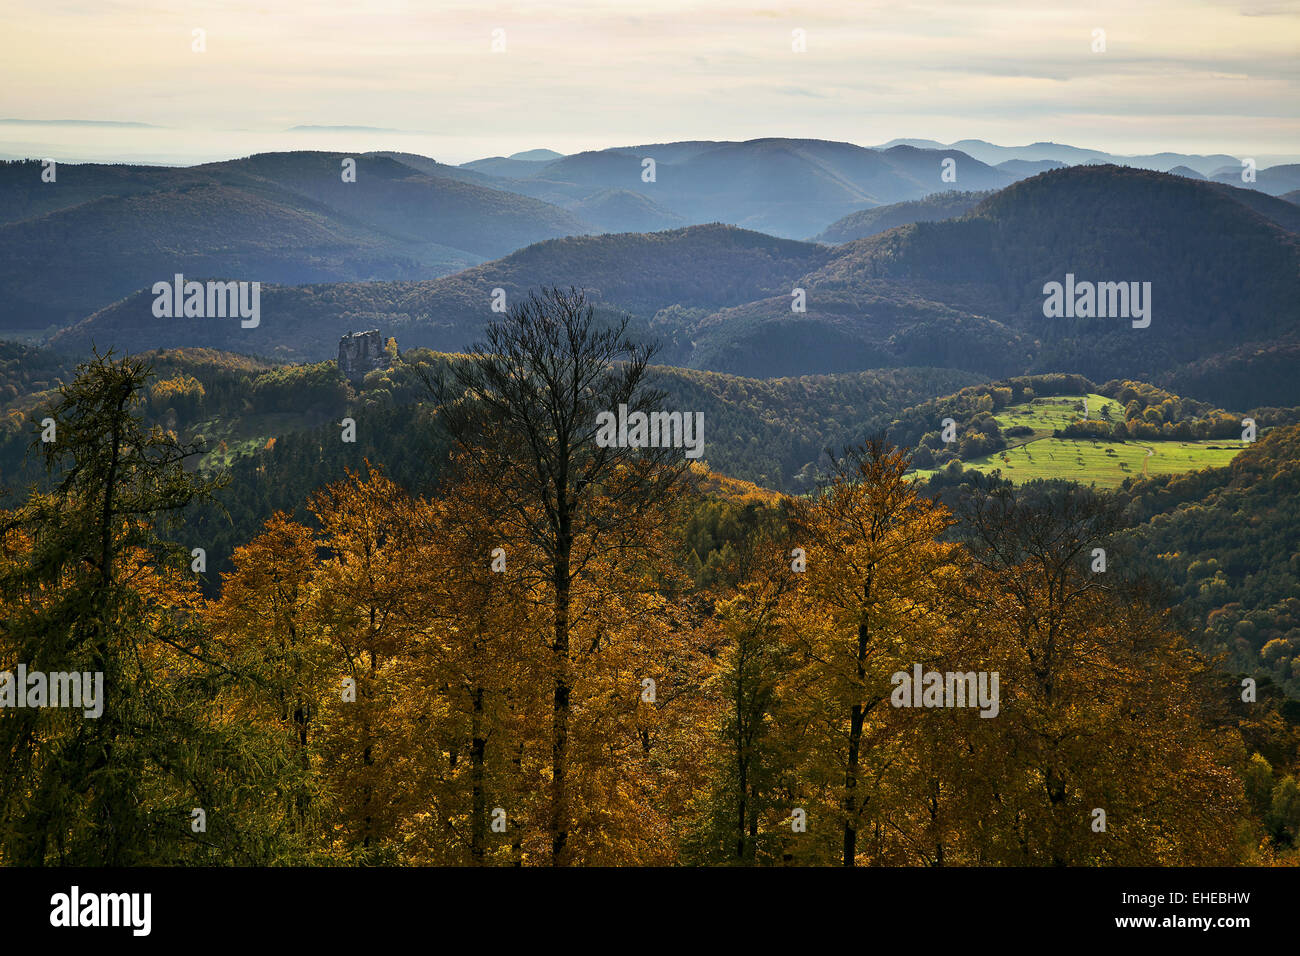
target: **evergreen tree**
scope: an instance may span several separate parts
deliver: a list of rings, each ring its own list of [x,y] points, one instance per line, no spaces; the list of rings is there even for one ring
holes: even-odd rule
[[[43,424],[40,445],[53,485],[4,517],[0,589],[5,621],[0,637],[3,668],[102,675],[102,714],[95,718],[68,707],[6,709],[0,717],[0,859],[13,864],[125,865],[193,860],[256,861],[271,854],[272,838],[254,823],[261,740],[252,732],[224,723],[210,701],[230,672],[214,656],[197,618],[199,598],[187,551],[160,538],[160,522],[209,492],[212,484],[182,467],[198,450],[141,421],[148,366],[130,358],[115,360],[111,352],[80,367]]]

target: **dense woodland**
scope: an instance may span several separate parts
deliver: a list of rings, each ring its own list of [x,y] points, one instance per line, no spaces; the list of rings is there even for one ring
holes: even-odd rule
[[[790,497],[686,463],[677,450],[602,448],[593,441],[593,413],[607,407],[679,407],[625,327],[594,323],[580,296],[549,291],[512,310],[468,356],[397,363],[356,391],[325,366],[103,357],[51,378],[25,422],[53,417],[58,440],[30,445],[46,477],[18,489],[13,470],[0,539],[0,669],[102,670],[110,691],[101,719],[61,709],[14,709],[0,719],[0,863],[1026,865],[1295,863],[1300,829],[1300,715],[1294,702],[1296,636],[1294,514],[1300,430],[1282,421],[1227,469],[1137,483],[1112,496],[1065,483],[1016,485],[952,467],[924,484],[907,474],[925,414],[889,414],[893,430],[833,452]],[[194,439],[218,404],[234,402],[271,416],[320,403],[324,423],[279,439],[227,467]],[[1000,674],[1000,709],[895,706],[893,674],[923,669]],[[1115,382],[1115,397],[1165,423],[1202,422],[1215,411],[1137,383]],[[1048,380],[959,392],[951,401],[980,408]],[[1212,567],[1197,549],[1248,526]],[[337,416],[346,410],[366,442],[341,443]],[[32,442],[33,428],[13,427],[4,449]],[[872,383],[834,380],[831,391],[853,396]],[[1107,549],[1107,570],[1095,570],[1094,548]]]

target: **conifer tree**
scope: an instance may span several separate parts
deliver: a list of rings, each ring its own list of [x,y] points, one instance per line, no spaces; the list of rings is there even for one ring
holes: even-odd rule
[[[261,779],[261,743],[256,734],[222,724],[210,701],[228,674],[197,621],[199,598],[187,551],[160,538],[161,521],[210,491],[210,482],[183,467],[196,450],[143,420],[142,405],[149,369],[135,358],[114,359],[111,352],[80,366],[76,379],[63,388],[38,441],[52,481],[3,521],[4,563],[0,578],[5,624],[0,636],[0,658],[7,670],[22,662],[30,671],[99,673],[103,679],[103,714],[95,719],[69,708],[7,709],[0,719],[0,749],[6,770],[0,776],[0,856],[12,864],[128,865],[200,859],[259,860],[271,853],[272,835],[259,831],[252,796]],[[192,825],[193,808],[201,809],[214,826],[204,829]]]

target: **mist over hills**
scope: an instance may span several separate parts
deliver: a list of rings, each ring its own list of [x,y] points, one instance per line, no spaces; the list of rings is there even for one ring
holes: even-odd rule
[[[1239,167],[1230,167],[1218,170],[1209,177],[1215,181],[1234,186],[1248,185],[1262,192],[1277,196],[1297,190],[1300,186],[1300,164],[1290,164],[1271,167],[1257,171],[1256,179],[1253,183],[1245,184],[1241,183],[1241,171]]]
[[[1170,152],[1139,155],[1121,155],[1099,150],[1049,142],[1040,142],[1014,147],[1001,146],[977,139],[966,139],[947,144],[925,139],[894,139],[876,148],[885,149],[899,145],[907,145],[930,150],[948,149],[961,151],[991,165],[1005,164],[1010,161],[1026,163],[1055,163],[1063,165],[1088,164],[1115,164],[1167,172],[1180,165],[1190,167],[1207,177],[1225,166],[1233,166],[1240,172],[1239,158],[1222,154],[1201,155]]]
[[[585,152],[542,163],[498,158],[468,162],[462,168],[503,178],[502,187],[560,204],[584,202],[595,192],[612,189],[638,193],[689,223],[720,221],[788,238],[812,236],[839,218],[861,208],[914,199],[951,187],[942,177],[944,159],[954,160],[955,182],[965,189],[996,189],[1010,184],[1017,177],[952,149],[938,152],[902,145],[880,150],[818,140],[773,138],[742,142],[701,142],[658,144]],[[654,161],[653,180],[646,181],[648,160]]]

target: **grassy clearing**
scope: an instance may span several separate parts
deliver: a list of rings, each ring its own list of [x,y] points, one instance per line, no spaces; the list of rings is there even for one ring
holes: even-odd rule
[[[1009,407],[994,416],[1003,430],[1021,425],[1033,429],[1033,435],[1008,436],[1009,449],[962,463],[966,467],[988,473],[998,468],[1006,478],[1019,482],[1041,479],[1066,479],[1101,488],[1116,488],[1128,477],[1147,475],[1177,474],[1209,467],[1225,467],[1245,446],[1243,442],[1226,440],[1182,441],[1064,439],[1051,437],[1053,431],[1081,418],[1084,395],[1035,399],[1032,403]],[[1111,422],[1123,419],[1123,407],[1113,400],[1094,394],[1088,396],[1089,419],[1100,419],[1102,407],[1108,409]],[[917,477],[925,478],[935,473],[936,469],[916,470]]]
[[[1005,476],[1015,481],[1027,481],[1039,478],[1063,478],[1107,488],[1118,487],[1126,477],[1142,476],[1144,461],[1149,475],[1176,474],[1208,467],[1226,466],[1244,446],[1241,442],[1215,441],[1196,442],[1168,441],[1136,443],[1095,441],[1088,439],[1059,439],[1048,437],[964,464],[984,472],[1000,468]]]
[[[1086,396],[1055,396],[1035,399],[1030,403],[1007,407],[993,417],[1004,432],[1011,427],[1025,426],[1034,429],[1034,435],[1009,438],[1009,444],[1018,444],[1051,436],[1052,432],[1084,417],[1083,413],[1085,397],[1087,401],[1087,417],[1091,420],[1106,420],[1103,416],[1103,408],[1108,412],[1110,421],[1118,422],[1123,420],[1123,406],[1112,399],[1093,393]]]
[[[230,467],[237,458],[262,450],[276,436],[322,424],[329,417],[316,414],[284,413],[277,412],[245,415],[232,420],[212,420],[201,423],[194,430],[195,434],[203,436],[206,450],[199,460],[198,467],[205,472],[219,471]]]

